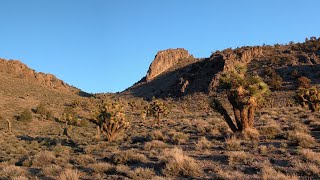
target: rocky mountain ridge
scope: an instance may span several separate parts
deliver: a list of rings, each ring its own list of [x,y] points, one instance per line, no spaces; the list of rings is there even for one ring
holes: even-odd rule
[[[5,73],[10,76],[17,78],[23,79],[31,83],[35,83],[51,89],[57,90],[61,92],[72,93],[76,93],[76,94],[80,92],[80,90],[67,84],[63,81],[59,79],[54,75],[40,72],[36,72],[35,70],[29,68],[28,66],[17,60],[11,60],[1,59],[0,57],[0,71],[1,73]]]

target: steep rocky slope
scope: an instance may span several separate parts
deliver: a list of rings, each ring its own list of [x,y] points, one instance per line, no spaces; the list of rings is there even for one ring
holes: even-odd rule
[[[318,84],[320,80],[320,38],[313,37],[303,43],[292,43],[284,45],[277,44],[273,46],[268,46],[242,47],[234,49],[228,49],[221,51],[216,51],[209,58],[198,59],[187,57],[181,57],[178,62],[167,66],[168,68],[156,76],[153,76],[153,79],[148,78],[150,73],[148,72],[147,76],[133,86],[121,93],[121,95],[142,97],[146,99],[153,97],[158,97],[162,98],[171,97],[179,97],[200,92],[210,95],[215,94],[217,90],[218,81],[220,74],[231,69],[238,63],[246,64],[250,73],[258,74],[268,83],[275,94],[279,93],[279,91],[289,91],[294,90],[297,78],[301,76],[305,76],[311,79],[313,84]],[[170,60],[163,58],[160,59],[156,57],[151,66],[154,69],[159,69]],[[162,51],[162,56],[170,57],[170,55],[174,50]],[[280,84],[280,88],[274,88],[274,78],[278,78]],[[271,73],[267,71],[272,71]]]

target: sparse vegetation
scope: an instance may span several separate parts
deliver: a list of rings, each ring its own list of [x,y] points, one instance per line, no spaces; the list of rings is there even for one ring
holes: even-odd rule
[[[163,102],[156,100],[155,100],[149,104],[149,105],[145,107],[146,112],[148,113],[145,113],[149,116],[153,116],[156,120],[157,124],[160,124],[160,120],[161,116],[165,116],[169,113],[168,108]]]
[[[296,98],[297,96],[297,100],[301,105],[301,106],[305,108],[309,108],[312,112],[319,111],[320,109],[320,92],[317,87],[313,86],[315,87],[307,88],[309,89],[301,88],[297,91]]]
[[[28,122],[32,121],[33,118],[32,113],[30,109],[25,109],[20,115],[18,118],[18,120],[24,122]]]
[[[147,82],[143,79],[128,90],[118,93],[100,93],[83,97],[80,92],[73,88],[69,93],[64,87],[52,88],[42,84],[24,79],[24,73],[16,74],[14,79],[5,72],[1,71],[0,101],[0,179],[156,179],[320,179],[319,141],[320,119],[318,102],[319,88],[319,39],[312,38],[305,43],[293,43],[285,45],[254,47],[243,47],[214,52],[209,59],[184,59],[159,76]],[[209,95],[216,97],[213,104],[219,113],[208,107]],[[236,67],[234,62],[246,62],[247,70]],[[307,77],[310,81],[305,79],[298,85],[298,77]],[[145,119],[147,115],[152,117],[152,122]],[[298,103],[288,103],[293,101],[295,96]],[[221,87],[217,87],[220,75]],[[59,80],[53,79],[53,85]],[[266,86],[263,82],[267,83],[271,91]]]

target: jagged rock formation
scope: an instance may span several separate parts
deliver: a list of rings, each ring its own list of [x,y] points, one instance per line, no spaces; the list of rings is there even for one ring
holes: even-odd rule
[[[47,74],[40,72],[39,73],[34,70],[31,69],[27,66],[21,62],[17,60],[12,60],[0,59],[0,72],[6,73],[14,77],[24,79],[30,82],[33,82],[50,88],[58,90],[62,92],[66,92],[79,93],[80,90],[76,88],[70,86],[61,80],[60,80],[53,75],[51,74]]]
[[[180,60],[188,58],[191,56],[188,52],[188,51],[182,48],[178,48],[176,49],[171,49],[160,51],[158,52],[150,66],[146,76],[146,80],[149,81],[153,79],[159,75],[160,74],[167,70],[171,67],[177,64],[179,61]]]
[[[155,97],[165,98],[168,97],[178,97],[198,93],[204,93],[208,95],[215,95],[218,89],[219,79],[221,74],[234,68],[236,64],[242,64],[247,65],[249,72],[261,76],[264,80],[272,85],[272,77],[266,73],[269,67],[276,74],[282,78],[281,90],[293,91],[296,80],[291,74],[295,72],[300,76],[305,76],[312,80],[313,83],[320,83],[320,38],[307,41],[303,43],[292,43],[284,45],[277,44],[273,46],[266,45],[262,46],[254,46],[252,47],[246,46],[234,49],[226,49],[222,51],[217,51],[208,58],[197,59],[197,58],[181,66],[181,63],[171,63],[166,67],[162,67],[166,62],[166,58],[171,56],[170,49],[165,57],[159,52],[154,61],[150,67],[147,77],[120,94],[123,95],[131,95],[141,97],[148,99]],[[173,62],[185,62],[185,60],[181,61],[174,60]],[[185,53],[186,57],[189,56]]]

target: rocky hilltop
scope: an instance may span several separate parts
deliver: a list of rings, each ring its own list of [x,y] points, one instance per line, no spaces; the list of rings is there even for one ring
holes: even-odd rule
[[[146,76],[146,80],[149,81],[153,79],[159,75],[175,65],[181,60],[188,58],[192,56],[188,53],[188,51],[182,48],[178,48],[176,49],[169,49],[161,51],[158,52],[155,57],[153,61],[150,66]]]
[[[61,80],[57,78],[53,75],[40,72],[36,72],[36,71],[31,69],[27,66],[21,62],[17,60],[12,60],[0,59],[0,71],[1,73],[5,73],[10,76],[17,78],[23,79],[29,82],[35,83],[53,89],[61,91],[60,92],[74,93],[78,93],[81,91],[78,89],[70,86]]]
[[[295,85],[298,77],[305,76],[312,80],[312,83],[316,84],[320,82],[320,38],[311,37],[313,38],[302,43],[292,43],[281,45],[277,44],[272,46],[268,45],[260,46],[246,46],[234,49],[229,48],[222,51],[215,51],[210,57],[201,59],[191,58],[187,51],[183,49],[169,50],[160,51],[152,63],[146,77],[120,94],[122,95],[131,95],[146,98],[158,97],[162,98],[169,97],[178,97],[200,92],[210,95],[216,93],[219,78],[221,74],[234,68],[236,64],[242,64],[247,65],[249,72],[260,75],[269,85],[275,94],[280,89],[284,91],[294,90]]]

